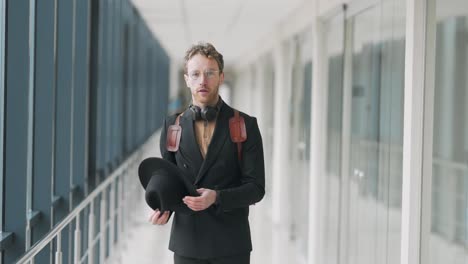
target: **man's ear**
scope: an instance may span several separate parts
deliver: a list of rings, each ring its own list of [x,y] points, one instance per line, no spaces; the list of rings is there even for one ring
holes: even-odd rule
[[[219,85],[223,84],[224,80],[224,72],[221,72],[220,76],[220,80]]]
[[[190,88],[189,83],[188,77],[185,73],[184,76],[184,78],[187,88]]]

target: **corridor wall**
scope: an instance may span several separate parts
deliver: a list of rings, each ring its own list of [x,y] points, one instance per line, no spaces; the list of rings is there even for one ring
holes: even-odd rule
[[[0,237],[1,263],[12,263],[63,219],[120,164],[160,127],[162,119],[166,115],[169,85],[169,57],[164,49],[150,31],[141,16],[128,0],[42,0],[0,0],[0,119],[0,161]],[[70,263],[73,256],[71,230],[61,236],[64,263]],[[36,258],[36,263],[50,263],[52,259],[51,247],[46,247]],[[87,243],[87,227],[84,220],[81,224],[84,236],[81,243]],[[101,212],[98,204],[94,208],[96,216]]]

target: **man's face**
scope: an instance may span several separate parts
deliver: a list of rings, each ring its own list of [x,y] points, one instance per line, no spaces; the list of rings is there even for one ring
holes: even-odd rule
[[[200,54],[195,54],[187,63],[187,72],[184,76],[187,85],[191,91],[193,103],[201,107],[215,104],[218,98],[219,86],[224,82],[224,73],[220,73],[218,65],[215,59],[209,58]]]

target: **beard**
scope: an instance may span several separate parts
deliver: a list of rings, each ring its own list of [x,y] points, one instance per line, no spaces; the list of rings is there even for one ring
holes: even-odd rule
[[[205,106],[209,105],[210,106],[214,106],[217,102],[219,95],[219,88],[220,84],[219,83],[217,84],[211,88],[205,88],[209,92],[205,93],[200,93],[199,90],[204,88],[200,88],[193,90],[192,93],[192,100],[195,105],[199,104],[199,106]]]

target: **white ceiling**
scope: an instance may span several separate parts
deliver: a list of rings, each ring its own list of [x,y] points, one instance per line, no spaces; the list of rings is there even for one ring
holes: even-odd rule
[[[227,65],[233,63],[255,46],[255,44],[272,32],[287,16],[305,0],[202,0],[131,0],[140,12],[152,31],[172,58],[180,63],[186,50],[193,44],[202,41],[210,42],[223,54]]]

